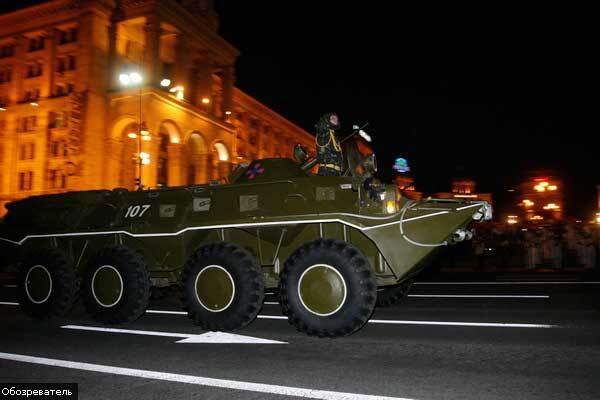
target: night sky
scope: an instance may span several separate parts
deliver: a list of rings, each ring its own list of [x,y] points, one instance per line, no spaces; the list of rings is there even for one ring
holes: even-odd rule
[[[595,207],[595,184],[600,184],[598,125],[599,88],[598,35],[582,9],[571,17],[566,9],[526,11],[511,9],[436,8],[432,4],[421,10],[397,6],[403,2],[277,1],[256,2],[225,0],[218,3],[222,35],[242,52],[237,69],[239,87],[309,131],[320,114],[332,110],[339,113],[343,125],[369,122],[383,177],[391,178],[393,159],[399,155],[407,158],[413,170],[418,190],[430,193],[450,190],[451,177],[472,177],[478,181],[478,191],[492,191],[498,203],[507,203],[507,189],[516,186],[529,171],[543,169],[564,179],[568,214],[590,218]]]
[[[502,9],[451,6],[445,9],[431,3],[422,9],[407,8],[402,2],[290,1],[250,1],[216,0],[216,6],[221,18],[220,33],[241,52],[237,67],[237,86],[310,132],[320,115],[329,111],[337,111],[345,128],[355,123],[369,123],[383,178],[393,178],[391,166],[395,157],[407,157],[413,170],[418,190],[430,193],[449,190],[451,177],[470,177],[477,180],[479,191],[491,191],[500,205],[507,202],[507,189],[516,186],[529,171],[543,169],[564,179],[568,214],[588,218],[595,207],[595,184],[600,184],[597,156],[600,149],[598,114],[600,92],[597,29],[590,10],[544,9],[535,10],[513,9],[504,4],[497,4]]]

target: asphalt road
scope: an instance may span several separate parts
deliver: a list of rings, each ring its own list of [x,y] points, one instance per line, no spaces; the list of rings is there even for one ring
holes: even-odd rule
[[[116,327],[103,326],[86,317],[82,309],[77,309],[69,320],[41,323],[24,316],[15,304],[14,287],[0,287],[0,382],[78,382],[81,399],[289,399],[302,397],[328,399],[362,399],[383,397],[417,399],[599,399],[600,392],[600,283],[547,283],[530,284],[498,282],[482,284],[415,284],[407,300],[402,305],[376,310],[372,322],[350,337],[334,339],[317,339],[298,333],[282,317],[274,296],[268,296],[260,318],[236,334],[286,343],[199,343],[206,340],[228,340],[233,337],[207,337],[182,314],[155,311],[178,311],[177,301],[169,299],[154,300],[147,314],[134,323]],[[100,331],[96,328],[118,328],[128,332]],[[60,327],[68,324],[76,326],[69,329]]]

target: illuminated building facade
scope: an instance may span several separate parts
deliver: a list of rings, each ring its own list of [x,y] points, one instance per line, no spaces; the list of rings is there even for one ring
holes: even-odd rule
[[[545,221],[550,222],[563,220],[564,201],[563,198],[562,181],[555,177],[544,174],[538,174],[520,184],[519,190],[518,205],[521,211],[520,213],[523,220],[536,222],[537,221]]]
[[[238,163],[271,156],[291,156],[293,144],[299,143],[313,149],[314,137],[234,86],[237,50],[218,35],[218,18],[210,0],[52,0],[39,5],[0,15],[0,208],[8,201],[33,195],[66,191],[121,187],[134,189],[140,169],[143,186],[150,187],[203,183],[223,177]]]
[[[492,204],[492,193],[476,193],[476,181],[469,179],[456,179],[452,181],[452,187],[451,192],[445,192],[437,193],[433,196],[437,198],[462,200],[473,201],[482,200]]]
[[[398,174],[395,179],[396,185],[399,189],[403,191],[403,195],[413,200],[421,200],[424,193],[416,191],[414,180],[414,178],[409,175],[405,174]]]

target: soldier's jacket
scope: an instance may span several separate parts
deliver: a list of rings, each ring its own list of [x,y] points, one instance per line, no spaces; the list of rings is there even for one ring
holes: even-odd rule
[[[327,127],[317,130],[316,140],[317,158],[319,165],[319,174],[323,175],[325,174],[330,175],[340,175],[343,171],[343,155],[340,143],[336,136],[335,131]],[[324,168],[331,171],[322,171]]]

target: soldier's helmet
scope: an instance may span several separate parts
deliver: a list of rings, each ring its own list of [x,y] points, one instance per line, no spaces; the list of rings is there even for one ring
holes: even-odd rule
[[[323,115],[316,124],[315,126],[317,130],[325,129],[327,128],[335,130],[339,129],[341,125],[340,124],[338,115],[334,112],[330,112]]]

